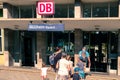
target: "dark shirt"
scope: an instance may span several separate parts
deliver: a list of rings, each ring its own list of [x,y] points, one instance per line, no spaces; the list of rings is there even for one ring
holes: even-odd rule
[[[62,53],[63,52],[58,53],[54,58],[54,68],[56,68],[56,66],[57,62],[61,59]]]
[[[80,70],[84,70],[84,66],[83,62],[78,61],[80,62],[77,63],[77,67],[78,66]]]
[[[80,77],[78,73],[74,73],[73,76],[73,80],[80,80]]]

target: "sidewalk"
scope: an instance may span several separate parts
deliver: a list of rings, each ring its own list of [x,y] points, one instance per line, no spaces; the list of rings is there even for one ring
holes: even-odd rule
[[[0,65],[0,80],[41,80],[40,74],[40,70],[35,68],[29,67],[18,67],[20,68],[16,67],[1,67]],[[92,73],[92,75],[91,76],[87,76],[87,79],[85,80],[120,80],[120,76],[114,75],[109,75],[105,73]],[[55,78],[55,74],[57,73],[50,71],[48,71],[48,76],[49,80],[54,80]]]

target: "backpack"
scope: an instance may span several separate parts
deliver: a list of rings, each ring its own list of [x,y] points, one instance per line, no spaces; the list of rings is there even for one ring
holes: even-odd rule
[[[54,60],[55,54],[54,53],[50,55],[49,58],[50,65],[54,65]]]
[[[85,57],[82,56],[83,53],[83,51],[79,57],[82,62],[87,62],[86,51],[85,53]]]

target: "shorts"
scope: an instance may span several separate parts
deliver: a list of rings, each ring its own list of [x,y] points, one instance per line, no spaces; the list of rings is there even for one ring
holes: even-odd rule
[[[57,80],[69,80],[69,79],[68,75],[58,75],[57,78]]]

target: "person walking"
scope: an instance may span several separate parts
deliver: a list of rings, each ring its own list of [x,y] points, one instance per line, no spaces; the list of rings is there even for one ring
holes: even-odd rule
[[[80,61],[84,63],[84,71],[86,71],[86,64],[88,63],[89,70],[91,65],[90,55],[86,49],[86,47],[83,47],[81,51],[79,51],[79,54],[78,61]]]
[[[55,54],[54,52],[55,56],[54,59],[54,63],[53,67],[56,73],[57,69],[56,66],[57,62],[61,59],[62,55],[62,48],[61,47],[57,47],[56,50]]]
[[[73,61],[71,60],[71,56],[69,55],[67,55],[67,59],[69,63],[70,68],[69,72],[69,76],[71,79],[73,72]]]
[[[46,80],[47,78],[47,74],[48,66],[47,68],[44,62],[42,65],[42,68],[40,68],[41,72],[41,78],[42,80]]]
[[[62,57],[57,63],[56,68],[58,68],[57,80],[69,80],[69,72],[70,68],[68,60],[66,60],[67,55],[65,54],[67,53],[62,53]]]
[[[76,66],[74,69],[74,73],[72,79],[73,80],[80,80],[80,75],[79,74],[80,68]]]

